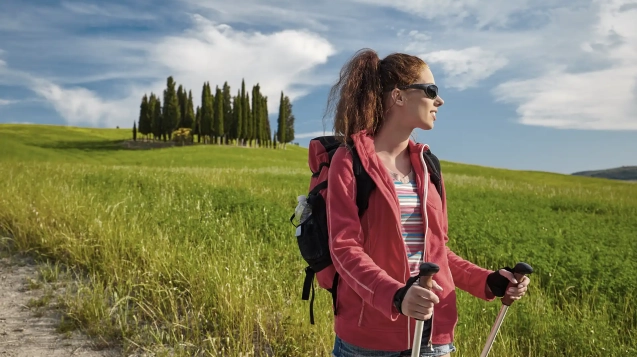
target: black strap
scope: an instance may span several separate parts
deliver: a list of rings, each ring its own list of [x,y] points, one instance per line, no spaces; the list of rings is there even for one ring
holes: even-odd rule
[[[323,167],[328,167],[331,165],[327,162],[321,162],[316,172],[313,172],[312,177],[316,177],[319,176]],[[331,160],[331,157],[330,158]]]
[[[313,326],[315,323],[313,309],[313,305],[315,294],[315,290],[313,282],[315,275],[315,273],[309,266],[305,268],[306,276],[304,281],[302,295],[302,300],[310,300],[310,322]],[[332,296],[332,300],[334,312],[336,316],[337,310],[337,302],[336,298],[338,287],[339,280],[339,276],[338,272],[336,272],[333,279],[333,283],[331,289],[328,289]]]
[[[310,321],[313,326],[314,324],[313,304],[314,300],[315,292],[313,281],[315,273],[309,266],[305,268],[306,276],[304,282],[302,296],[302,300],[306,300],[310,299]],[[311,300],[310,297],[310,289],[311,291]]]
[[[333,280],[332,287],[330,290],[330,292],[332,296],[333,307],[334,311],[334,315],[338,314],[337,313],[337,304],[336,306],[337,300],[337,292],[339,280],[339,276],[338,272],[336,272]]]
[[[316,185],[308,194],[307,199],[309,200],[313,197],[319,194],[320,191],[327,188],[328,184],[328,183],[327,179],[326,181],[323,181]],[[312,204],[310,203],[312,202],[308,201],[309,204]]]
[[[427,167],[431,174],[432,181],[434,184],[440,196],[442,197],[441,173],[440,163],[437,157],[429,150],[422,154],[427,166]]]
[[[356,181],[356,191],[357,189],[356,201],[359,217],[361,217],[368,208],[369,198],[372,191],[376,186],[376,185],[363,166],[359,156],[354,146],[349,146],[353,159],[353,171]]]

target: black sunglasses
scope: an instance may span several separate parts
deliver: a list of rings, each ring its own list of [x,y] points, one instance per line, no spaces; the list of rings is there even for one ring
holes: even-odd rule
[[[423,90],[426,96],[430,99],[436,99],[438,95],[438,87],[434,84],[428,83],[426,84],[414,84],[403,86],[398,87],[398,89],[419,89]]]

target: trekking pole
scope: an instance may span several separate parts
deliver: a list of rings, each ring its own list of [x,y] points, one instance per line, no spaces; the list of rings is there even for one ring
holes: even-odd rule
[[[489,353],[500,327],[505,317],[507,311],[509,307],[514,301],[510,296],[505,293],[505,297],[501,298],[502,304],[501,308],[494,324],[488,337],[486,344],[481,353],[480,357],[486,357]],[[530,274],[534,271],[531,266],[523,262],[519,262],[513,269],[514,277],[519,283],[525,274]],[[515,284],[509,283],[507,289]]]
[[[430,290],[433,288],[433,275],[439,271],[439,266],[433,263],[427,262],[420,265],[419,278],[419,285],[424,288]],[[412,352],[411,357],[420,357],[421,339],[422,339],[424,320],[417,320],[416,323]]]

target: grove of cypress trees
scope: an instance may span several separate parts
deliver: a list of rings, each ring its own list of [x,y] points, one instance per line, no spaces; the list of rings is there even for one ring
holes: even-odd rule
[[[279,113],[275,131],[270,122],[268,110],[268,98],[263,95],[259,83],[252,86],[251,90],[246,91],[246,84],[243,78],[241,82],[241,88],[236,91],[236,96],[231,96],[231,89],[226,80],[221,87],[217,85],[212,93],[210,82],[204,82],[201,93],[201,104],[194,107],[192,90],[186,90],[183,85],[177,84],[171,75],[166,79],[166,87],[161,98],[151,92],[149,96],[144,94],[140,105],[139,120],[134,122],[136,138],[137,134],[148,136],[152,134],[155,139],[171,140],[172,132],[180,128],[190,128],[193,136],[197,135],[197,142],[209,143],[213,141],[219,143],[227,144],[234,142],[238,145],[270,147],[277,143],[285,145],[294,140],[295,133],[294,126],[295,117],[292,113],[292,104],[282,91],[279,106]]]

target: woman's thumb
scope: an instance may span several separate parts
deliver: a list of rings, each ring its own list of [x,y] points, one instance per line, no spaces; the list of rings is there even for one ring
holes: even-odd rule
[[[443,289],[436,281],[432,279],[433,286],[433,290],[434,289],[438,291],[443,291]]]

